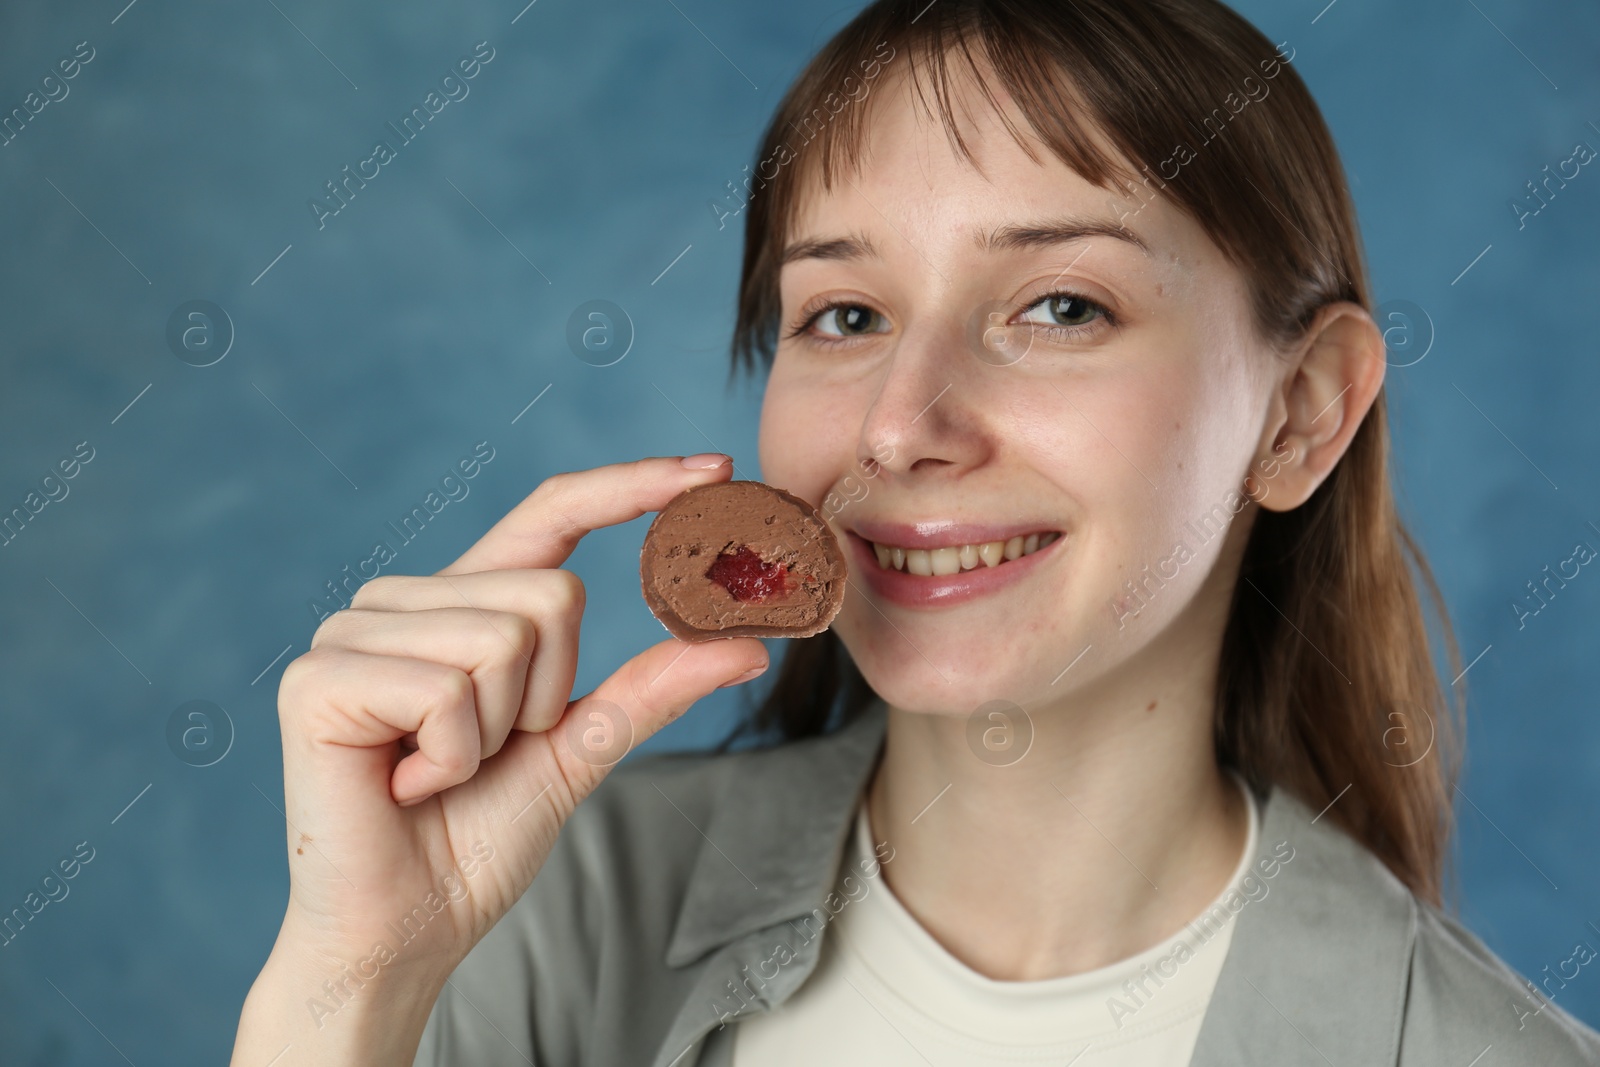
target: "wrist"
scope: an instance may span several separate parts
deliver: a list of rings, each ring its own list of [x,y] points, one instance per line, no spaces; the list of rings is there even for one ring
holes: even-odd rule
[[[392,953],[347,958],[297,934],[287,917],[278,939],[244,1001],[234,1053],[234,1063],[265,1064],[292,1046],[296,1064],[343,1065],[382,1063],[412,1063],[429,1014],[451,970],[423,960],[402,958]]]

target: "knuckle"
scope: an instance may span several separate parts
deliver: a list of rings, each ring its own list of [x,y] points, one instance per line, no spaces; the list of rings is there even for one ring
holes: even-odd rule
[[[582,489],[582,480],[578,472],[559,472],[549,476],[537,486],[528,499],[528,504],[535,518],[542,524],[551,528],[560,536],[567,536],[582,530],[581,524],[573,520],[570,514],[570,503]]]
[[[454,782],[464,781],[474,774],[481,761],[477,712],[474,696],[474,683],[469,675],[455,668],[445,668],[437,672],[430,713],[449,723],[445,733],[452,741],[429,753],[429,759]]]
[[[325,671],[329,658],[328,651],[314,647],[312,649],[293,659],[287,664],[280,679],[280,691],[284,693],[298,693],[309,687]]]
[[[280,679],[277,704],[281,727],[287,728],[289,724],[309,721],[327,701],[318,696],[326,686],[329,673],[334,665],[337,654],[326,648],[313,648],[287,663]]]
[[[550,572],[551,578],[549,595],[551,607],[555,612],[563,616],[580,615],[586,606],[586,590],[583,580],[575,572],[564,569],[556,569]]]
[[[471,777],[477,769],[481,761],[476,749],[459,748],[446,751],[430,758],[449,778],[457,782],[463,781]]]
[[[393,603],[399,594],[399,590],[408,582],[408,576],[385,574],[373,578],[363,583],[352,597],[350,608],[370,608],[382,604]]]
[[[431,706],[440,711],[449,711],[466,707],[475,707],[473,682],[468,674],[456,668],[439,665],[439,669],[433,673],[430,697]]]
[[[423,729],[438,739],[436,743],[424,745],[428,760],[441,770],[452,783],[464,782],[474,774],[481,760],[478,719],[472,677],[457,669],[442,667],[432,675],[422,697]]]
[[[506,662],[520,663],[533,653],[538,639],[537,626],[531,618],[517,612],[505,612],[501,618],[495,620],[494,628],[504,640],[496,640],[493,647],[496,657]]]
[[[367,612],[355,608],[352,602],[352,606],[333,613],[323,620],[314,633],[311,642],[311,648],[314,650],[327,643],[339,644],[347,640],[353,632],[367,625]]]
[[[547,506],[565,498],[574,481],[573,472],[558,472],[548,476],[537,485],[529,498],[538,505]]]
[[[313,651],[330,639],[337,629],[342,623],[338,622],[339,611],[324,618],[313,633],[310,643],[310,647]],[[291,661],[290,667],[297,661]]]
[[[656,709],[662,702],[651,686],[651,680],[642,666],[636,665],[627,670],[627,682],[630,696],[636,708]]]
[[[541,485],[550,487],[559,492],[564,492],[582,484],[584,478],[581,472],[573,470],[554,471],[544,479]]]

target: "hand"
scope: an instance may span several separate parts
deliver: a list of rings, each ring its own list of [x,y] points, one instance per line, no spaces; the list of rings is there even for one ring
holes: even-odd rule
[[[760,640],[740,637],[692,644],[669,638],[631,658],[587,696],[571,700],[585,596],[581,579],[560,567],[586,533],[658,510],[685,488],[730,477],[731,461],[714,455],[694,459],[719,465],[689,469],[673,456],[553,475],[452,564],[431,577],[381,576],[360,587],[349,608],[330,616],[316,632],[310,650],[287,665],[280,688],[291,897],[274,955],[291,955],[303,996],[321,996],[336,1011],[341,1001],[317,988],[321,969],[337,984],[344,973],[419,989],[442,981],[530,885],[570,814],[623,755],[714,689],[765,668],[769,658]],[[351,1003],[363,999],[357,983],[346,981]]]

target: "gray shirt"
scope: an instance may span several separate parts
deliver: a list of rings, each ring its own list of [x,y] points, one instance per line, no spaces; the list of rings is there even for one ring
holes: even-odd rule
[[[813,971],[829,917],[843,905],[833,891],[854,813],[883,742],[886,708],[876,700],[858,720],[827,736],[728,754],[674,753],[639,757],[617,767],[572,815],[528,891],[458,966],[430,1014],[413,1067],[729,1067],[736,1020],[781,1004]],[[1511,970],[1462,925],[1411,894],[1371,853],[1288,793],[1275,789],[1260,798],[1262,820],[1251,885],[1233,901],[1235,931],[1192,1055],[1190,1067],[1237,1067],[1242,1064],[1319,1067],[1500,1067],[1511,1063],[1559,1067],[1600,1064],[1600,1037]]]

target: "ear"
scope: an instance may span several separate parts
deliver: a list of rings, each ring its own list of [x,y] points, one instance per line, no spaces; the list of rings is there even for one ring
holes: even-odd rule
[[[1324,306],[1284,365],[1245,488],[1251,499],[1272,510],[1289,511],[1303,504],[1318,488],[1344,454],[1383,384],[1386,365],[1383,335],[1369,314],[1357,303],[1342,301]]]

